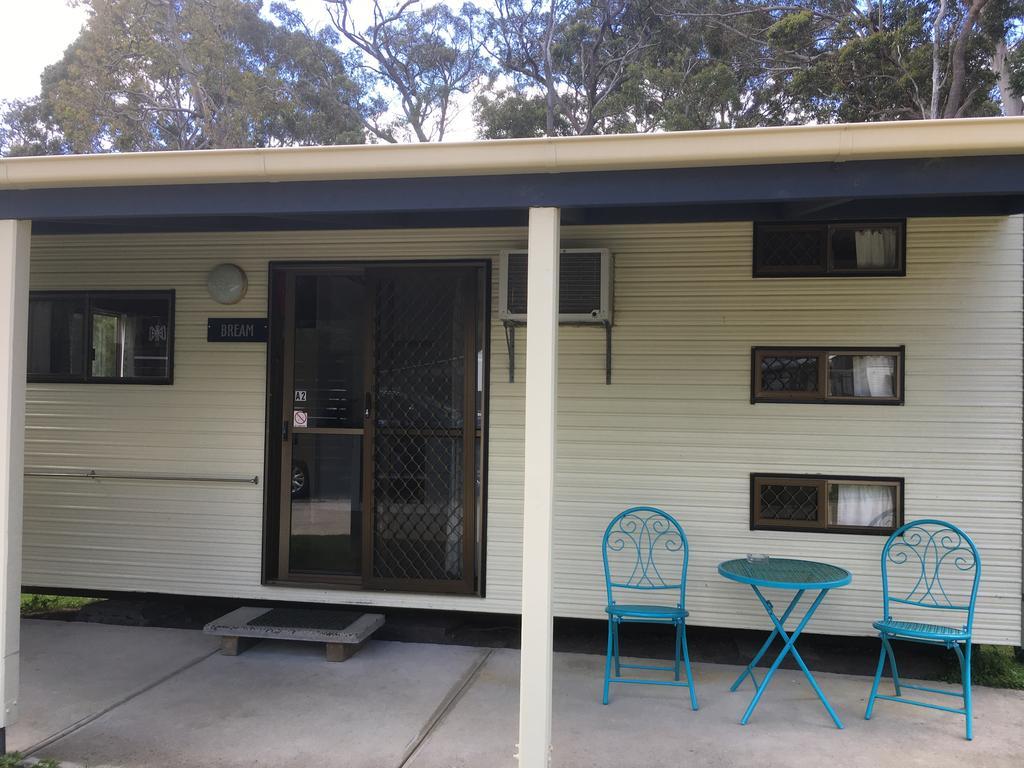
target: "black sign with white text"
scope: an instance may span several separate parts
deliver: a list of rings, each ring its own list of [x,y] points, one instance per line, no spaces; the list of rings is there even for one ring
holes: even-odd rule
[[[266,318],[208,318],[207,342],[266,342],[268,338],[268,322]]]

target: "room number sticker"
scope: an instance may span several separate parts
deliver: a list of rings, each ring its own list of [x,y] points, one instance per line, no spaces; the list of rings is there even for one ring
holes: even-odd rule
[[[294,402],[307,402],[307,390],[294,390]]]

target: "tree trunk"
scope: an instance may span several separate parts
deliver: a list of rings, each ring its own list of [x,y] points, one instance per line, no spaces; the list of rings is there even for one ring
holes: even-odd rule
[[[177,10],[172,0],[161,0],[165,13],[164,20],[168,42],[183,74],[196,111],[202,124],[199,139],[201,143],[198,148],[221,148],[225,143],[219,135],[219,126],[216,119],[215,110],[204,87],[200,81],[196,68],[185,50],[178,24]]]
[[[556,100],[552,55],[552,50],[556,17],[556,0],[551,0],[547,30],[545,37],[543,54],[544,62],[544,71],[546,102],[546,135],[550,137],[555,135],[555,122]]]
[[[933,25],[932,56],[932,88],[929,119],[935,119],[939,117],[940,98],[942,83],[942,74],[940,50],[942,33],[942,23],[945,18],[948,7],[948,0],[940,0],[940,6]]]
[[[992,58],[991,65],[998,78],[998,85],[1004,116],[1019,116],[1024,115],[1024,97],[1012,90],[1009,82],[1010,74],[1008,63],[1008,51],[1005,38],[999,40]]]
[[[948,118],[956,117],[962,106],[964,84],[966,79],[966,57],[968,44],[973,33],[975,25],[982,10],[987,4],[989,0],[971,0],[968,9],[951,54],[951,80],[943,117]]]

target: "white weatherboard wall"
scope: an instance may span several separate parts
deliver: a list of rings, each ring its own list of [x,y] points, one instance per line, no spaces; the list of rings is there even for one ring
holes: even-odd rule
[[[601,617],[604,597],[598,544],[607,519],[630,504],[661,505],[684,524],[691,546],[688,604],[693,624],[764,628],[767,621],[749,590],[718,577],[716,563],[752,551],[825,560],[853,570],[853,585],[831,593],[815,617],[813,631],[869,635],[880,604],[878,559],[883,537],[749,531],[749,473],[754,471],[905,476],[907,520],[932,515],[954,521],[976,538],[984,563],[975,634],[982,642],[1019,643],[1021,622],[1022,428],[1022,219],[995,218],[915,219],[908,223],[908,273],[905,278],[751,279],[751,223],[563,228],[562,247],[609,247],[616,256],[613,385],[604,385],[604,334],[600,328],[562,327],[560,334],[555,535],[555,612],[564,616]],[[174,386],[29,385],[26,466],[36,470],[89,469],[261,476],[261,487],[27,478],[23,582],[34,586],[143,591],[506,612],[519,610],[522,549],[523,411],[526,329],[518,331],[516,384],[507,384],[507,355],[502,327],[492,322],[490,450],[486,598],[261,587],[260,582],[265,375],[265,345],[206,343],[206,318],[264,315],[268,261],[412,258],[495,258],[501,249],[525,246],[526,229],[34,237],[32,257],[32,289],[177,289]],[[750,347],[776,345],[907,345],[905,407],[749,404]],[[241,304],[222,308],[206,296],[205,273],[223,260],[238,263],[249,275],[249,293]]]

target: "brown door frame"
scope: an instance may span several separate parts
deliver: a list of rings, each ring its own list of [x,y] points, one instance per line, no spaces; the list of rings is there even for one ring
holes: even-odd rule
[[[278,539],[276,548],[264,549],[264,556],[276,559],[276,566],[264,562],[264,573],[274,573],[277,577],[264,579],[267,584],[442,593],[473,593],[482,588],[484,542],[477,543],[478,525],[482,532],[486,505],[486,416],[488,396],[489,317],[485,316],[482,331],[478,322],[480,311],[489,311],[490,263],[484,260],[413,261],[305,262],[272,262],[269,266],[271,286],[276,272],[285,282],[282,351],[279,363],[268,355],[268,386],[282,386],[282,391],[276,401],[279,413],[269,413],[267,469],[279,476],[277,494],[268,486],[264,504],[277,506],[276,516],[270,508],[264,512],[265,526],[276,523]],[[459,580],[376,579],[372,577],[373,539],[373,496],[375,429],[375,355],[376,276],[410,268],[462,269],[462,288],[466,302],[465,371],[463,413],[463,578]],[[364,354],[365,392],[373,398],[364,414],[362,492],[363,507],[362,576],[298,573],[289,570],[292,417],[292,399],[288,397],[294,382],[294,285],[296,275],[361,272],[367,279],[367,342]],[[482,424],[476,425],[477,351],[478,341],[484,354]],[[354,429],[330,429],[306,429],[304,432],[356,433]],[[478,296],[479,271],[484,271],[483,296]],[[477,471],[482,485],[478,509],[476,486]],[[476,456],[476,439],[482,440],[478,468]],[[268,395],[271,412],[276,400]]]

